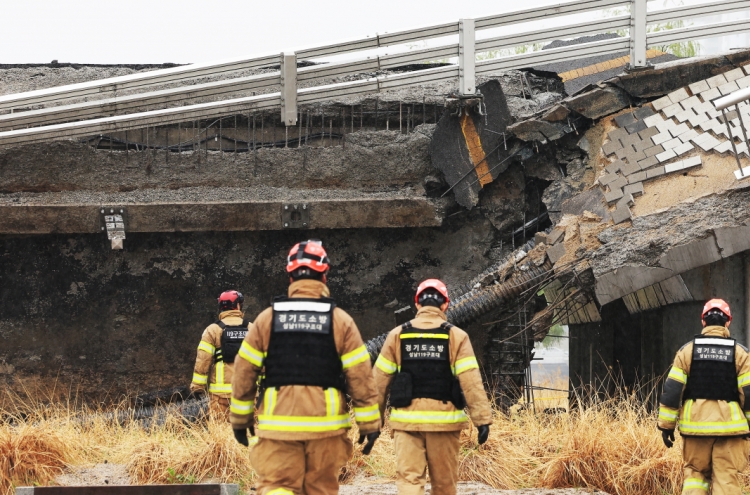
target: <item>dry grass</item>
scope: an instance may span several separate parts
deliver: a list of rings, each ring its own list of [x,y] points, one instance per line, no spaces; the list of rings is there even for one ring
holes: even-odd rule
[[[466,430],[462,436],[460,479],[485,483],[498,489],[588,487],[619,495],[680,493],[682,476],[679,439],[676,448],[668,450],[662,445],[653,414],[634,398],[628,396],[584,405],[570,413],[551,414],[520,408],[509,417],[497,415],[487,445],[476,447],[476,430]],[[0,421],[0,494],[11,494],[13,485],[54,484],[55,477],[65,469],[106,462],[126,465],[130,478],[139,483],[177,483],[205,481],[211,479],[239,483],[248,489],[254,481],[248,450],[236,444],[229,427],[222,419],[214,418],[201,424],[188,424],[177,418],[171,418],[163,425],[145,429],[135,424],[120,426],[85,408],[62,405],[45,407],[34,403],[30,415],[22,416],[18,407]],[[396,469],[392,441],[386,429],[369,457],[356,453],[342,474],[343,483],[361,476],[375,476],[386,480],[395,478]],[[94,419],[84,422],[75,419],[83,412]],[[750,471],[746,471],[744,479],[750,480]]]

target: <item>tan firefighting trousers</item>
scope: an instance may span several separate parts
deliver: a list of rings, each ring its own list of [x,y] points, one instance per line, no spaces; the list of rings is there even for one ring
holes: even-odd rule
[[[683,495],[706,495],[711,487],[711,495],[742,495],[739,474],[748,464],[748,447],[750,441],[739,437],[707,437],[683,436],[683,450],[684,470]]]
[[[324,495],[337,494],[339,489],[338,479],[340,470],[352,456],[353,446],[346,434],[314,440],[286,441],[261,438],[251,451],[250,461],[259,478],[257,485],[257,495]]]
[[[214,394],[210,394],[209,410],[210,414],[215,416],[219,418],[225,418],[227,422],[229,422],[230,406],[230,399],[218,396]]]
[[[424,432],[395,430],[394,435],[394,446],[396,454],[397,468],[397,486],[399,495],[423,495],[429,468],[429,473],[432,495],[455,495],[458,478],[458,456],[460,444],[460,431]]]

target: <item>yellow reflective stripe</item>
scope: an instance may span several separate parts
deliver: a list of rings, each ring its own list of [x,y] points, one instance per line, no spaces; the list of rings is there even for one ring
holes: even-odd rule
[[[232,391],[231,384],[215,384],[213,383],[209,385],[209,392],[216,394],[231,394]]]
[[[458,375],[463,372],[472,369],[477,369],[479,368],[477,360],[475,357],[462,358],[464,359],[457,360],[454,366],[454,375]]]
[[[363,345],[351,352],[345,354],[341,356],[342,365],[344,370],[369,360],[369,354],[365,345]]]
[[[270,431],[281,431],[312,432],[333,431],[341,429],[350,428],[350,418],[348,414],[344,414],[333,416],[314,417],[312,416],[288,416],[266,415],[258,415],[259,429]]]
[[[375,363],[375,366],[387,374],[394,374],[398,370],[398,366],[393,362],[383,357],[382,353],[378,357]]]
[[[276,405],[277,399],[278,389],[273,387],[267,389],[264,395],[264,413],[267,415],[272,415]]]
[[[215,382],[218,384],[223,384],[225,383],[224,376],[225,367],[225,363],[223,362],[224,361],[216,363],[215,371],[216,378]]]
[[[444,423],[458,423],[466,421],[468,418],[463,410],[447,411],[407,411],[394,408],[391,412],[390,417],[391,421],[406,423],[425,423],[429,424]]]
[[[739,387],[743,387],[750,384],[750,373],[746,373],[744,374],[739,376],[738,379],[738,385]]]
[[[674,422],[677,420],[679,412],[678,409],[669,408],[662,405],[660,405],[658,419],[670,422]]]
[[[745,410],[744,415],[746,419],[746,420],[750,421],[750,411],[746,411]]]
[[[214,354],[216,349],[213,345],[209,343],[204,341],[200,341],[198,348],[199,352],[201,350],[206,352],[212,355]]]
[[[253,401],[243,401],[232,397],[230,401],[230,412],[239,415],[248,415],[252,413],[254,409]]]
[[[295,494],[291,491],[284,488],[277,488],[270,491],[266,492],[266,495],[293,495]]]
[[[353,407],[355,419],[358,423],[362,422],[377,421],[380,417],[379,409],[377,404],[372,405],[364,407]]]
[[[326,415],[330,417],[335,416],[339,414],[340,406],[340,394],[338,389],[334,388],[326,388],[325,391],[326,411]]]
[[[399,338],[403,339],[420,338],[424,338],[449,339],[449,335],[445,334],[423,333],[410,333],[406,334],[401,334]]]
[[[677,381],[683,384],[686,384],[688,376],[682,369],[673,366],[670,371],[668,377]]]
[[[262,367],[265,356],[265,354],[255,349],[251,346],[244,340],[238,353],[240,356],[252,364],[258,367]]]
[[[194,372],[192,380],[192,382],[201,385],[205,385],[208,381],[208,376],[204,375]]]
[[[740,407],[738,402],[729,402],[728,406],[729,405],[732,416],[733,421],[738,421],[742,419],[743,415]]]
[[[688,478],[684,480],[683,488],[683,492],[695,489],[699,489],[708,492],[710,488],[710,484],[702,479],[698,478]]]

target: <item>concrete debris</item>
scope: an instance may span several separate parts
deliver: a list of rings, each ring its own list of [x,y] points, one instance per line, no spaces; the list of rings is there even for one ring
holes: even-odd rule
[[[597,88],[591,91],[566,99],[565,104],[574,111],[590,119],[596,119],[614,113],[631,104],[630,96],[624,91],[615,87],[605,87],[603,88]]]
[[[619,204],[615,210],[612,215],[615,224],[619,224],[625,221],[632,219],[632,214],[628,205],[624,204]]]
[[[563,129],[563,125],[542,120],[531,119],[516,123],[508,127],[508,131],[523,141],[536,141],[545,142],[548,140],[554,141],[562,137],[565,133]]]
[[[564,243],[559,243],[547,249],[546,253],[551,263],[554,264],[566,254],[566,249]]]
[[[557,104],[549,110],[542,115],[542,119],[549,122],[559,122],[564,120],[570,113],[569,109],[563,105]]]

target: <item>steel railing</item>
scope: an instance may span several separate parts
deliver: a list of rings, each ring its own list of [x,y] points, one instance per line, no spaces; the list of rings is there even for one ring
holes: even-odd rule
[[[730,122],[734,121],[741,130],[744,144],[746,150],[750,150],[750,140],[748,140],[748,129],[745,123],[745,117],[750,118],[750,111],[748,107],[750,102],[750,88],[744,88],[722,97],[714,101],[714,105],[716,109],[722,112],[723,121],[727,128],[728,134],[728,138],[731,144],[737,163],[738,169],[735,173],[737,180],[750,178],[750,167],[743,168],[740,161],[740,154],[734,141],[734,134]],[[731,116],[727,114],[727,109],[734,106],[736,116]]]
[[[631,66],[647,65],[646,47],[744,31],[750,29],[750,20],[716,23],[648,33],[647,25],[715,14],[750,10],[750,0],[728,0],[647,13],[647,0],[580,0],[553,5],[370,37],[291,52],[209,64],[197,64],[10,95],[0,96],[0,110],[13,111],[0,116],[0,144],[17,144],[123,130],[153,125],[165,125],[183,120],[211,118],[235,112],[262,110],[279,106],[286,125],[296,125],[297,106],[337,97],[391,90],[395,88],[459,79],[459,92],[468,96],[475,94],[475,75],[592,56],[619,53],[630,50]],[[520,33],[477,39],[474,31],[499,28],[564,16],[594,12],[620,6],[630,6],[631,13],[582,23],[565,23],[546,29],[529,29]],[[366,57],[340,63],[318,65],[297,69],[297,61],[369,50],[411,42],[428,40],[458,34],[460,42],[398,53]],[[476,54],[552,40],[627,30],[629,35],[595,42],[504,56],[476,62]],[[418,62],[458,57],[458,64],[347,83],[315,85],[318,81],[345,75],[393,68]],[[177,83],[200,77],[227,75],[237,71],[276,65],[280,70],[269,73],[118,96],[118,92],[147,89],[151,86]],[[209,103],[185,104],[199,98],[223,98],[249,92],[259,92],[268,94],[226,99]],[[94,101],[66,103],[71,100],[97,97]],[[21,109],[41,105],[58,105],[39,109]],[[313,86],[299,89],[301,83]],[[144,111],[155,106],[162,109]]]

